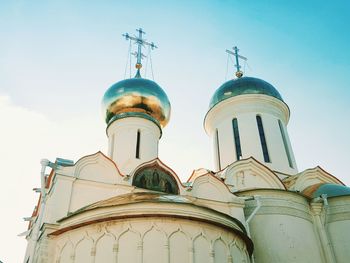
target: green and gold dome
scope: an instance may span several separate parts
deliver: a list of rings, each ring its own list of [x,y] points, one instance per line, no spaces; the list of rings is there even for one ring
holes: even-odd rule
[[[139,117],[148,119],[153,121],[161,127],[165,127],[169,121],[171,108],[169,100],[166,94],[160,86],[155,82],[151,80],[142,78],[138,73],[134,78],[126,79],[118,82],[111,86],[105,93],[102,102],[102,109],[106,123],[109,125],[115,120],[127,117]]]
[[[169,121],[171,108],[169,100],[166,94],[160,86],[156,82],[141,77],[140,70],[143,67],[141,61],[144,56],[141,51],[142,47],[148,46],[151,50],[158,47],[152,42],[147,42],[143,37],[144,32],[141,28],[136,30],[138,32],[138,36],[133,36],[126,33],[122,35],[131,43],[133,40],[138,47],[137,52],[131,53],[128,55],[135,55],[137,59],[136,65],[135,66],[137,70],[134,78],[126,79],[118,82],[111,86],[105,93],[102,100],[102,111],[104,115],[105,122],[109,125],[115,120],[130,117],[135,117],[144,118],[152,121],[157,124],[160,128],[164,128]]]

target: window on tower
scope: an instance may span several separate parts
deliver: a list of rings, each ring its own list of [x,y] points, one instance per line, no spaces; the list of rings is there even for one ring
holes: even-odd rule
[[[140,159],[140,145],[141,135],[140,130],[137,131],[137,135],[136,150],[136,158],[139,159]]]
[[[264,161],[269,163],[270,161],[270,159],[267,146],[264,130],[261,116],[257,115],[256,118],[259,134],[261,144],[264,160]]]
[[[219,170],[221,170],[221,166],[220,153],[219,136],[219,134],[218,129],[216,129],[215,138],[215,144],[216,144],[215,146],[217,154],[218,166]]]
[[[236,118],[235,117],[232,121],[233,131],[235,146],[236,156],[237,160],[240,160],[242,156],[242,153],[240,139],[238,126],[238,122]]]
[[[281,134],[281,135],[283,142],[284,146],[288,161],[290,167],[293,168],[293,165],[291,157],[290,152],[286,138],[286,137],[283,127],[282,123],[279,119],[278,122],[279,126]]]

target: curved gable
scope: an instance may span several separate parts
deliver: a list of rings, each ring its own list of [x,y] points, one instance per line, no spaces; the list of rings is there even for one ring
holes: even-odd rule
[[[207,173],[196,178],[193,183],[191,192],[192,196],[199,198],[224,202],[228,202],[232,201],[233,196],[229,189],[228,188],[220,179],[209,173]]]
[[[114,162],[107,157],[101,152],[97,152],[97,153],[83,157],[77,161],[75,166],[74,175],[76,178],[93,181],[111,184],[116,184],[122,182],[122,176],[118,170]]]
[[[187,183],[189,183],[193,182],[197,178],[203,175],[209,174],[213,174],[213,172],[207,169],[203,168],[201,168],[197,169],[193,170],[193,171],[190,177],[188,178]]]
[[[306,170],[298,174],[288,178],[284,180],[285,185],[287,186],[288,190],[299,191],[301,192],[310,186],[320,184],[328,183],[332,184],[345,185],[341,181],[321,168],[322,167],[318,166],[317,167],[309,169]]]
[[[233,192],[237,191],[241,191],[251,189],[267,188],[274,189],[280,189],[284,190],[286,189],[284,185],[277,175],[267,167],[262,164],[256,160],[252,157],[241,160],[233,163],[226,168],[221,174],[221,176]]]

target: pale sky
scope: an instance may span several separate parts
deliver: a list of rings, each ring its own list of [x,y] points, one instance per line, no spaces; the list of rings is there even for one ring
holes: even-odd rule
[[[213,169],[211,143],[203,128],[203,121],[212,94],[225,81],[227,56],[225,50],[237,45],[249,61],[245,71],[246,75],[261,78],[269,82],[278,89],[291,111],[291,117],[288,129],[299,171],[319,165],[324,169],[349,185],[350,177],[348,170],[350,142],[349,136],[350,66],[350,1],[237,1],[96,1],[0,1],[0,73],[0,118],[1,122],[0,157],[3,185],[0,195],[2,214],[0,229],[0,260],[4,262],[22,262],[26,244],[25,238],[16,235],[26,230],[28,224],[21,219],[30,216],[38,197],[31,189],[40,186],[40,159],[47,158],[53,162],[57,156],[77,161],[80,157],[99,151],[106,152],[107,140],[100,105],[103,94],[112,84],[124,78],[125,65],[127,60],[128,43],[120,35],[125,32],[134,33],[136,28],[141,27],[146,31],[146,38],[160,46],[152,54],[155,81],[165,90],[172,105],[172,114],[170,122],[164,130],[160,145],[159,157],[185,181],[194,169],[203,167]],[[230,63],[229,76],[234,72]]]

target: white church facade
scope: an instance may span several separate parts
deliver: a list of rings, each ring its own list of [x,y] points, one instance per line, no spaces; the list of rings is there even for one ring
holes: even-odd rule
[[[350,263],[350,189],[334,176],[319,167],[298,171],[287,129],[290,113],[289,108],[276,88],[264,80],[251,77],[243,77],[237,62],[236,78],[225,82],[213,95],[204,122],[204,129],[212,141],[216,172],[201,168],[195,170],[186,182],[182,182],[173,170],[161,161],[158,155],[158,145],[164,128],[169,121],[171,108],[167,95],[156,82],[140,77],[142,45],[156,46],[142,39],[142,29],[137,36],[124,35],[138,44],[136,77],[117,82],[106,91],[102,102],[107,126],[108,153],[97,152],[74,162],[58,158],[55,162],[42,160],[42,181],[40,198],[31,218],[26,237],[28,244],[23,262],[98,263],[278,263],[284,262],[311,263]],[[239,55],[236,48],[235,53],[238,62]],[[50,167],[50,175],[45,174]]]

